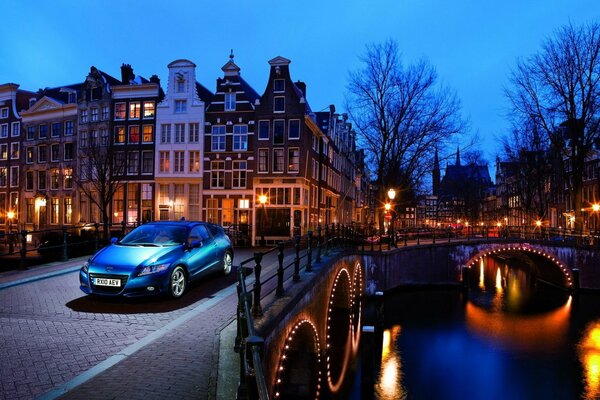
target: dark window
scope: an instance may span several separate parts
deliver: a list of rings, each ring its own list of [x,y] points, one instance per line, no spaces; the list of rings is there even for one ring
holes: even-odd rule
[[[283,120],[275,120],[273,123],[273,143],[276,144],[283,144],[284,142],[284,133],[285,121]]]

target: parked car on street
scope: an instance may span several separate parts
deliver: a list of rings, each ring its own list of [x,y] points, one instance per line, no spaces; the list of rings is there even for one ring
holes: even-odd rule
[[[178,298],[182,296],[190,282],[213,272],[219,272],[226,275],[231,273],[234,253],[231,240],[220,226],[205,222],[187,221],[158,221],[144,224],[136,228],[120,240],[113,239],[111,244],[99,251],[84,264],[79,275],[81,289],[84,293],[105,296],[119,296],[132,297],[148,295],[167,294],[174,298]]]

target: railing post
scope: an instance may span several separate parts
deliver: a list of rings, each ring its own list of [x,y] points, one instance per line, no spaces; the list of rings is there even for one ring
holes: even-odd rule
[[[121,225],[121,236],[122,238],[125,234],[126,224],[125,220],[122,220]]]
[[[27,243],[27,230],[21,230],[21,243],[20,256],[20,260],[19,269],[23,270],[27,269],[26,263]]]
[[[322,246],[321,239],[321,225],[319,224],[317,228],[317,249],[316,262],[319,263],[321,262],[321,244]]]
[[[278,244],[278,259],[277,282],[276,296],[280,297],[284,295],[283,281],[284,279],[284,269],[283,265],[284,255],[284,244],[281,240]]]
[[[300,277],[299,273],[300,267],[300,235],[296,235],[294,241],[295,239],[295,253],[296,251],[294,270],[293,279],[294,283],[300,281]]]
[[[62,226],[63,239],[62,256],[61,261],[67,261],[68,259],[68,250],[67,245],[68,247],[67,240],[67,230],[65,226]]]
[[[94,236],[94,245],[95,251],[98,251],[99,249],[99,223],[96,222],[94,225],[95,231]]]
[[[263,256],[263,254],[259,252],[254,253],[255,264],[256,264],[254,269],[255,273],[254,292],[254,299],[252,307],[252,312],[253,316],[258,317],[262,316],[262,310],[260,302],[261,290],[261,286],[260,277],[262,268],[261,263]]]
[[[306,271],[308,272],[312,272],[312,241],[313,233],[312,231],[308,231],[308,241],[307,256],[307,260]]]

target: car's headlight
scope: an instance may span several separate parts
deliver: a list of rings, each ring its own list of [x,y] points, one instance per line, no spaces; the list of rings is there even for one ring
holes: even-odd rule
[[[170,263],[166,263],[162,264],[159,264],[147,266],[143,267],[141,271],[139,272],[138,276],[141,276],[160,272],[165,270],[169,268]]]
[[[83,265],[82,268],[82,270],[86,273],[88,273],[89,264],[90,263],[86,261]]]

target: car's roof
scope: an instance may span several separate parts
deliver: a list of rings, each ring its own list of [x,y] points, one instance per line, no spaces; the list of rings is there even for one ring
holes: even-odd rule
[[[204,221],[178,220],[174,221],[151,221],[144,224],[142,225],[176,225],[188,227],[194,226],[200,224],[212,225],[212,224]]]

